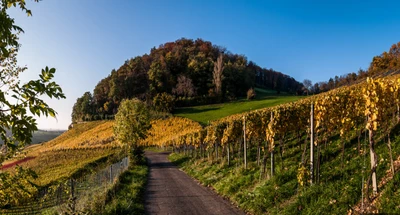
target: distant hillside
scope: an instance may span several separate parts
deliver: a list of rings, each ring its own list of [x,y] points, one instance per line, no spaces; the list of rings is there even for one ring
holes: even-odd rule
[[[31,168],[37,173],[39,177],[36,182],[42,185],[46,185],[54,181],[67,178],[81,169],[90,163],[103,161],[106,157],[120,157],[121,146],[113,139],[113,121],[98,121],[78,124],[71,129],[58,136],[58,137],[42,144],[33,144],[25,148],[23,153],[18,156],[4,162],[2,166],[17,162],[22,166]],[[13,171],[11,167],[8,171]]]
[[[262,68],[255,63],[247,60],[246,56],[232,53],[221,47],[201,39],[193,40],[185,38],[163,44],[156,48],[152,48],[150,53],[127,60],[119,69],[111,71],[109,76],[101,80],[94,89],[93,93],[87,92],[80,98],[78,98],[74,106],[72,116],[72,121],[78,121],[104,118],[107,115],[112,115],[116,113],[119,104],[123,99],[136,97],[145,101],[151,106],[162,111],[171,111],[170,105],[164,105],[172,102],[177,107],[216,103],[235,100],[240,97],[245,97],[247,92],[251,88],[257,87],[276,91],[277,93],[286,92],[293,94],[300,93],[303,85],[291,77],[275,70]],[[219,68],[223,76],[218,76],[215,72]],[[221,55],[221,63],[217,64],[217,60]]]
[[[39,130],[33,133],[32,144],[34,144],[46,142],[51,140],[57,137],[65,132],[65,130]]]

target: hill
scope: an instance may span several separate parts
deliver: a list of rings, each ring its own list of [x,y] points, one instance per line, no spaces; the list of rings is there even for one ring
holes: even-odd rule
[[[32,142],[32,144],[34,144],[46,142],[51,140],[57,137],[65,132],[65,130],[38,130],[33,133]]]
[[[60,130],[40,130],[40,129],[32,133],[32,140],[31,144],[36,144],[41,143],[52,140],[60,135],[66,131]],[[11,131],[7,130],[6,129],[6,133],[9,137],[11,135]],[[0,144],[4,143],[3,142],[2,138],[1,140],[0,138]]]
[[[136,97],[145,101],[154,108],[163,111],[170,111],[171,108],[163,104],[173,102],[178,107],[209,104],[235,100],[246,95],[247,91],[251,88],[256,87],[272,90],[278,93],[285,92],[295,94],[302,90],[302,84],[291,77],[280,72],[260,67],[242,55],[232,53],[221,47],[200,39],[194,40],[182,38],[173,42],[169,42],[161,45],[157,48],[152,48],[150,53],[127,60],[119,69],[111,71],[110,75],[99,82],[92,93],[88,92],[78,99],[73,108],[72,120],[77,121],[97,119],[102,119],[109,115],[114,115],[120,102],[124,99]],[[219,63],[216,61],[220,58]]]

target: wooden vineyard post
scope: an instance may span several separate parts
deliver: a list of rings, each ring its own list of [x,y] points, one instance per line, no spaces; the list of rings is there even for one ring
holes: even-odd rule
[[[113,181],[112,176],[113,176],[112,172],[113,174],[113,167],[112,169],[113,165],[110,165],[110,183],[114,182]]]
[[[310,124],[310,182],[311,186],[313,184],[314,172],[314,104],[311,104]]]
[[[244,115],[243,119],[243,123],[244,127],[243,125],[244,141],[244,161],[245,169],[247,169],[247,152],[246,137],[246,119]]]
[[[215,145],[215,149],[216,161],[218,161],[218,142],[216,141]]]
[[[228,141],[227,146],[227,156],[228,166],[230,166],[230,146]]]
[[[75,182],[73,178],[71,178],[70,181],[70,187],[71,191],[70,189],[71,194],[70,201],[71,199],[70,205],[70,209],[72,213],[75,213],[76,202],[75,191]]]
[[[271,153],[270,151],[271,159],[271,179],[274,175],[275,171],[275,162],[274,153],[274,149],[272,145],[271,146]],[[271,122],[273,121],[274,115],[273,113],[275,112],[271,112]]]
[[[371,175],[373,191],[373,195],[376,195],[378,191],[377,183],[376,170],[377,162],[377,158],[376,154],[374,150],[374,134],[372,129],[370,130],[369,131],[369,139],[370,153],[371,171]],[[368,193],[367,194],[368,196]]]

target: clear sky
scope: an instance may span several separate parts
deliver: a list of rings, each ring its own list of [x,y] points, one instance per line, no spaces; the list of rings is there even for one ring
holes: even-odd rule
[[[331,77],[357,71],[361,68],[366,69],[374,56],[388,50],[391,45],[400,41],[400,16],[398,10],[400,3],[385,1],[327,1],[323,0],[309,1],[225,0],[157,0],[44,0],[37,3],[28,0],[28,7],[32,10],[33,16],[28,17],[18,9],[10,10],[10,14],[25,31],[19,40],[22,45],[18,59],[20,65],[27,65],[29,69],[21,77],[23,82],[38,77],[40,70],[46,66],[57,68],[55,80],[60,84],[67,96],[67,100],[48,100],[49,104],[58,112],[57,120],[42,118],[38,120],[39,128],[66,129],[70,123],[72,107],[78,97],[87,91],[93,92],[95,85],[102,79],[109,75],[112,69],[118,69],[127,59],[148,53],[152,47],[184,37],[194,39],[200,38],[225,47],[233,53],[243,54],[260,66],[273,69],[289,75],[300,81],[308,78],[313,82],[326,81]]]

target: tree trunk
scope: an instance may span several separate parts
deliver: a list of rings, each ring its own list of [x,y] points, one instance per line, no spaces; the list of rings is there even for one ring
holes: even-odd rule
[[[279,146],[280,152],[281,166],[281,170],[283,173],[284,167],[283,152],[283,140],[281,139],[280,139],[279,143],[280,142]]]
[[[234,160],[235,158],[235,143],[234,141],[231,147],[230,146],[231,150],[231,160]]]
[[[260,166],[260,161],[261,151],[260,142],[258,142],[257,153],[257,165]]]
[[[400,108],[398,103],[397,105],[397,120],[399,123],[400,119]]]
[[[237,163],[240,163],[241,166],[242,159],[241,161],[242,157],[242,152],[243,148],[242,150],[243,143],[241,139],[239,142],[239,148],[238,155],[239,153],[238,160],[239,162]]]
[[[358,153],[360,153],[361,147],[361,139],[362,129],[359,129],[358,132],[358,143],[357,147]]]
[[[215,149],[216,161],[218,161],[218,142],[216,142],[215,145]]]
[[[342,144],[342,151],[341,164],[343,170],[344,168],[344,164],[345,150],[345,140],[341,140]]]
[[[300,128],[297,132],[297,141],[299,144],[300,150],[302,150],[301,137],[300,132]]]
[[[228,166],[230,166],[230,144],[228,141],[227,145],[226,149],[227,147],[227,158]]]
[[[265,176],[266,172],[266,167],[267,159],[267,155],[268,154],[264,153],[262,165],[262,175]]]
[[[271,177],[273,177],[275,172],[275,163],[274,156],[274,152],[275,151],[271,150]]]

